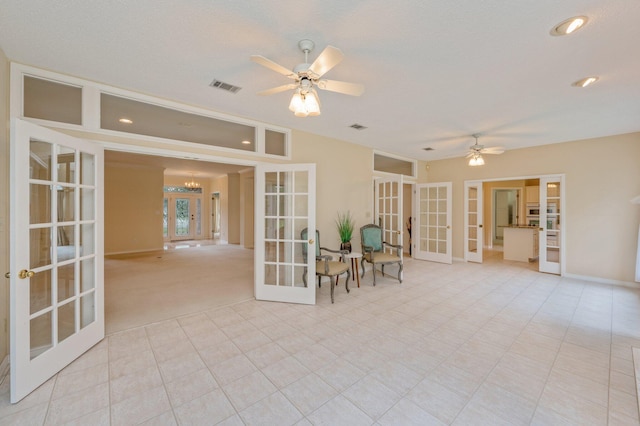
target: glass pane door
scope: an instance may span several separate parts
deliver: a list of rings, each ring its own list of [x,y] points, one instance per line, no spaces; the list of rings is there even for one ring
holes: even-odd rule
[[[176,195],[165,195],[163,210],[163,218],[164,226],[163,233],[164,241],[176,241],[198,239],[202,237],[202,196],[199,194],[194,194],[188,195],[184,194]]]
[[[447,183],[424,184],[416,186],[417,192],[418,214],[416,218],[416,258],[444,263],[452,263],[451,234],[451,198],[452,184]]]
[[[564,211],[562,204],[562,177],[548,177],[540,179],[540,212],[539,245],[540,250],[539,257],[539,271],[544,272],[557,274],[561,274],[562,248],[563,234],[562,236],[563,216]]]
[[[315,285],[306,286],[303,278],[306,272],[310,278],[307,283],[315,284],[315,256],[308,256],[305,262],[304,253],[308,250],[315,252],[315,239],[311,237],[302,239],[302,231],[307,228],[309,235],[315,235],[315,165],[265,165],[256,167],[256,250],[255,254],[256,284],[256,299],[311,304],[315,303]]]
[[[102,273],[103,258],[102,237],[102,150],[91,143],[81,141],[16,119],[12,140],[17,160],[12,164],[11,205],[12,239],[11,286],[12,297],[11,310],[11,359],[12,401],[16,401],[98,341],[104,336]]]
[[[483,190],[482,182],[465,182],[465,227],[464,231],[465,251],[465,260],[468,261],[482,263],[483,259]]]
[[[391,244],[398,245],[402,245],[403,228],[402,211],[403,204],[402,201],[402,176],[392,179],[376,179],[376,215],[378,222],[377,224],[383,228],[383,240]],[[395,249],[387,248],[389,253],[396,254]]]

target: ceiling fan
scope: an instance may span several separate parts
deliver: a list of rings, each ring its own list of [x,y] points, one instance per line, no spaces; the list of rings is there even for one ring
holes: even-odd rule
[[[252,55],[250,60],[294,80],[294,82],[258,92],[258,95],[270,95],[289,90],[295,90],[289,108],[296,116],[319,115],[320,111],[319,100],[315,88],[359,97],[364,91],[364,85],[333,80],[322,79],[321,77],[343,60],[344,56],[341,50],[332,46],[327,46],[312,64],[308,64],[308,55],[315,46],[313,42],[307,39],[299,41],[298,46],[305,56],[305,62],[297,65],[292,70],[280,65],[261,55]]]
[[[468,165],[475,166],[484,165],[484,159],[482,158],[482,154],[501,154],[505,152],[504,148],[500,147],[489,147],[485,148],[484,145],[478,144],[478,138],[481,136],[478,134],[474,134],[471,136],[475,138],[475,144],[469,147],[469,151],[465,158],[470,158]]]

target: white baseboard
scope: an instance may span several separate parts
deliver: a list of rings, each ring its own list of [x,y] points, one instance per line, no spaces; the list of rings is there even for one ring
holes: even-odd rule
[[[591,282],[628,287],[636,289],[640,289],[640,283],[617,280],[614,280],[597,277],[580,275],[576,274],[566,273],[562,277],[568,278],[572,278]]]

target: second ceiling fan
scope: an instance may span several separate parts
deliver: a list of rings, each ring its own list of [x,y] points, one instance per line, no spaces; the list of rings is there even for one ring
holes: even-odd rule
[[[297,44],[305,56],[305,62],[297,65],[291,70],[261,55],[252,55],[251,60],[282,75],[295,81],[294,82],[258,92],[258,95],[270,95],[289,90],[295,90],[289,108],[297,116],[320,115],[320,103],[315,88],[359,97],[364,91],[364,86],[360,84],[333,80],[322,79],[323,75],[342,61],[344,56],[341,50],[332,46],[327,46],[311,64],[308,63],[308,55],[315,46],[313,41],[304,39]]]

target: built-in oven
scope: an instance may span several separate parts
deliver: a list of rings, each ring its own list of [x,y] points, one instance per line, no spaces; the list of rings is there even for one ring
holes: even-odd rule
[[[539,204],[534,204],[530,203],[528,204],[527,205],[526,212],[526,216],[539,216],[540,212],[540,208]]]

